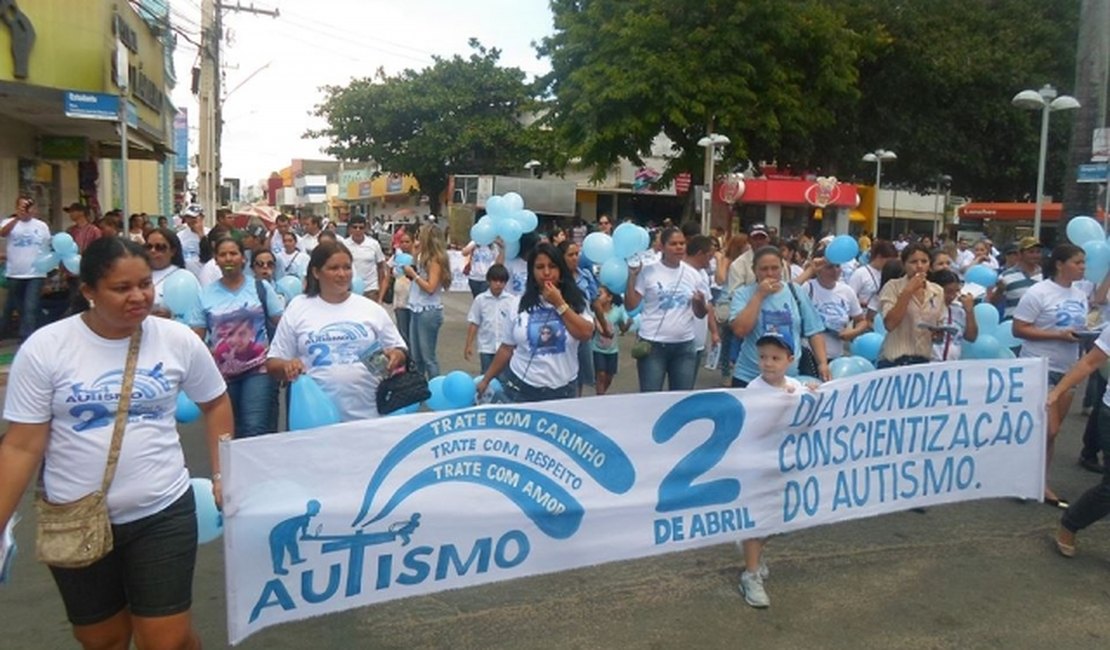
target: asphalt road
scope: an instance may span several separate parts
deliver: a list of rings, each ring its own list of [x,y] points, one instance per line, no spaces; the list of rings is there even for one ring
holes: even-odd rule
[[[767,586],[774,605],[763,612],[748,608],[736,590],[742,560],[732,544],[402,600],[266,629],[238,646],[245,649],[342,648],[962,648],[1110,648],[1110,527],[1099,523],[1081,535],[1079,556],[1071,561],[1058,556],[1049,542],[1061,510],[1005,498],[932,508],[926,514],[902,513],[813,529],[770,540],[766,554],[772,573]],[[33,561],[33,507],[28,493],[18,537],[24,551],[15,565],[15,584],[0,588],[0,648],[7,650],[74,647],[61,604],[47,570]],[[206,648],[227,646],[222,549],[218,543],[200,548],[194,594],[194,615]],[[1099,478],[1075,465],[1083,423],[1077,398],[1058,445],[1053,482],[1060,494],[1075,498]],[[477,364],[461,360],[469,296],[451,296],[439,347],[442,368],[477,371]],[[199,427],[190,424],[181,430],[189,462],[198,476],[209,473]],[[635,391],[635,371],[625,342],[614,392]],[[716,386],[720,378],[703,371],[698,386]]]

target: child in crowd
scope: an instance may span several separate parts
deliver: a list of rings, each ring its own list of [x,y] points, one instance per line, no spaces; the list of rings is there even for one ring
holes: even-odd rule
[[[950,270],[940,270],[929,273],[929,280],[941,286],[944,290],[944,297],[947,308],[945,319],[935,331],[932,357],[933,361],[960,360],[963,342],[973,343],[978,337],[978,330],[974,312],[974,299],[970,293],[963,291],[964,285],[956,273]]]
[[[612,293],[608,288],[602,285],[595,305],[604,317],[599,323],[603,326],[596,329],[591,346],[594,359],[596,395],[606,394],[618,370],[619,346],[615,337],[617,330],[622,334],[628,331],[631,321],[623,307],[623,302],[620,295]]]
[[[484,374],[492,362],[506,330],[505,324],[510,323],[517,312],[517,297],[505,290],[509,277],[508,271],[503,264],[493,264],[486,273],[486,278],[489,288],[476,296],[469,311],[467,319],[469,324],[464,350],[464,358],[468,361],[472,360],[475,340],[477,337],[481,371]]]
[[[777,332],[767,332],[756,341],[760,374],[749,383],[745,391],[784,391],[788,393],[796,393],[803,389],[803,384],[797,379],[786,375],[794,360],[794,348],[791,339]],[[743,540],[740,545],[744,556],[745,569],[741,575],[739,589],[745,600],[751,606],[757,608],[766,608],[770,606],[770,600],[763,583],[769,577],[769,571],[762,559],[763,539],[754,538]]]

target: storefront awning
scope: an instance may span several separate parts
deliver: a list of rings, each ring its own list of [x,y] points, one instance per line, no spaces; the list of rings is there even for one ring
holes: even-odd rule
[[[745,179],[745,189],[739,203],[750,204],[811,205],[816,204],[817,188],[815,181],[806,179],[756,179]],[[839,183],[829,199],[827,205],[839,208],[855,208],[858,204],[858,195],[856,186],[850,183]]]
[[[979,202],[973,202],[957,207],[958,218],[962,221],[982,220],[986,219],[1006,221],[1034,221],[1035,203]],[[1060,219],[1062,212],[1062,203],[1044,203],[1042,207],[1042,220],[1054,222]]]

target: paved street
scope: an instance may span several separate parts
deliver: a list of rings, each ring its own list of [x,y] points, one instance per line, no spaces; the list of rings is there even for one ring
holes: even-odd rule
[[[632,561],[393,602],[265,630],[240,645],[243,649],[341,648],[1110,648],[1110,526],[1100,524],[1080,535],[1080,557],[1070,561],[1056,555],[1049,538],[1061,512],[1048,506],[1006,499],[932,508],[925,514],[905,513],[813,529],[769,541],[766,555],[772,574],[767,586],[774,605],[762,612],[746,606],[736,590],[742,560],[732,544],[639,561]],[[12,650],[73,647],[59,597],[46,569],[33,561],[33,514],[28,493],[18,537],[24,551],[15,567],[15,584],[0,588],[0,648]],[[201,547],[195,589],[194,611],[206,648],[226,646],[223,554],[218,543]],[[1058,446],[1054,484],[1061,495],[1075,498],[1099,478],[1075,465],[1083,423],[1078,396]],[[469,295],[452,295],[439,346],[441,366],[477,372],[477,361],[465,365],[461,357]],[[209,474],[198,426],[182,427],[188,458],[197,475]],[[634,392],[636,383],[626,337],[615,392]],[[718,386],[719,376],[702,371],[700,386]]]

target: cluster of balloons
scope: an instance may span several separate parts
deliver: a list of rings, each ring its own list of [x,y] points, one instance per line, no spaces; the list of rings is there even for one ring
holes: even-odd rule
[[[444,375],[435,377],[429,381],[429,389],[431,396],[423,403],[431,411],[452,410],[466,408],[474,405],[479,397],[476,393],[476,388],[483,378],[481,374],[472,377],[463,371],[457,370]],[[494,394],[501,392],[502,388],[499,380],[493,379],[488,386],[486,394],[480,397],[487,402]],[[399,415],[416,412],[419,408],[418,403],[390,414]]]
[[[1012,331],[1013,321],[1008,321],[1001,323],[998,309],[993,305],[986,303],[981,303],[974,306],[974,315],[978,330],[978,336],[974,342],[965,342],[962,347],[961,357],[965,359],[1001,359],[1014,358],[1014,354],[1011,349],[1020,345],[1022,341],[1014,336]]]
[[[1110,245],[1107,241],[1103,226],[1096,220],[1088,216],[1078,216],[1071,219],[1068,223],[1066,231],[1069,240],[1084,250],[1086,261],[1085,279],[1099,284],[1110,271]]]
[[[473,241],[481,245],[488,245],[499,237],[506,246],[505,259],[511,259],[519,256],[519,241],[522,235],[535,231],[539,223],[538,217],[533,211],[525,209],[523,199],[517,192],[510,192],[503,195],[495,195],[486,200],[485,208],[487,213],[472,226],[470,234]]]
[[[48,273],[56,269],[60,262],[71,274],[79,274],[81,256],[80,256],[77,244],[70,234],[63,232],[52,235],[51,242],[52,253],[43,254],[34,260],[33,267],[37,272]]]
[[[599,278],[602,284],[614,292],[620,294],[626,290],[628,275],[627,260],[650,248],[651,239],[647,230],[640,226],[627,222],[619,225],[611,235],[599,232],[590,233],[583,242],[582,253],[589,261],[600,266]]]
[[[860,356],[846,356],[837,358],[831,361],[829,365],[830,373],[832,379],[838,379],[857,375],[876,370],[875,367],[871,361]]]

